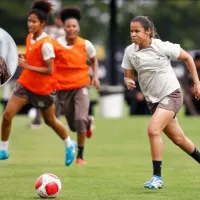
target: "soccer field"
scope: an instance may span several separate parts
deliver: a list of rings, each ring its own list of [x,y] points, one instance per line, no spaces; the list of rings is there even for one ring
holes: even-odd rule
[[[114,120],[97,117],[95,121],[96,127],[94,137],[87,141],[85,153],[85,158],[89,164],[82,166],[78,166],[74,163],[69,167],[64,167],[64,145],[54,133],[51,129],[45,126],[37,130],[30,130],[27,126],[31,120],[24,116],[17,116],[13,122],[12,136],[10,142],[10,152],[11,156],[8,160],[0,162],[0,180],[1,184],[0,191],[0,200],[17,200],[40,199],[35,192],[34,185],[36,178],[44,173],[50,172],[55,174],[62,180],[62,190],[57,199],[76,200],[169,200],[195,200],[200,198],[200,174],[199,165],[191,158],[174,145],[164,136],[164,157],[163,168],[164,188],[160,190],[154,191],[148,190],[143,188],[143,183],[151,178],[152,171],[148,139],[146,131],[146,127],[150,117],[125,117],[121,119]],[[200,147],[199,118],[190,118],[180,117],[180,123],[188,136]],[[74,138],[76,136],[73,132],[69,134]]]

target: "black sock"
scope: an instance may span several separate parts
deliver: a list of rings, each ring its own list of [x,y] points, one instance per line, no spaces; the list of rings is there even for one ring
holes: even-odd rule
[[[153,175],[160,176],[161,176],[161,173],[162,161],[152,161],[153,165]]]
[[[84,146],[78,146],[78,151],[77,158],[83,159],[83,156]]]
[[[195,159],[199,164],[200,162],[200,154],[199,150],[195,147],[194,151],[190,154],[191,157]]]

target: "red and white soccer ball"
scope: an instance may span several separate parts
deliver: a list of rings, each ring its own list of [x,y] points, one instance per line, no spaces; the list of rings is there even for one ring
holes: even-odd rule
[[[38,195],[42,198],[52,198],[58,196],[61,190],[61,182],[59,178],[55,175],[50,173],[47,173],[42,175],[36,180],[35,187],[36,191]]]

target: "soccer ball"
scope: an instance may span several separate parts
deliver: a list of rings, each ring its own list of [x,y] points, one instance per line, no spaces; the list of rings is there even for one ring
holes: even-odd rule
[[[38,178],[35,183],[35,188],[38,195],[42,198],[51,198],[55,197],[60,193],[61,189],[61,182],[59,178],[55,175],[50,173],[45,173]]]

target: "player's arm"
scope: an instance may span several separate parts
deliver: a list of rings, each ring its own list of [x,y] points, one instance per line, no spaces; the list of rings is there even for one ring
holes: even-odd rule
[[[54,63],[53,58],[43,61],[45,62],[45,67],[39,67],[28,65],[24,57],[22,56],[20,56],[18,60],[18,65],[23,68],[29,70],[37,72],[44,74],[53,74],[54,70]]]
[[[94,85],[95,88],[98,89],[100,88],[100,82],[98,78],[98,61],[96,56],[88,59],[90,60],[93,72],[92,78],[91,82],[93,86]]]
[[[124,69],[124,82],[127,88],[127,89],[132,90],[136,87],[134,80],[134,70],[131,62],[130,61],[128,54],[128,47],[125,51],[123,58],[121,67]]]
[[[92,86],[93,84],[95,88],[98,89],[100,88],[100,82],[98,78],[98,60],[96,54],[96,50],[92,43],[90,41],[86,40],[86,46],[87,54],[89,61],[90,61],[93,73],[91,82],[92,84]]]
[[[124,69],[124,78],[128,78],[133,80],[134,78],[134,70],[132,69]]]
[[[127,89],[132,90],[136,87],[135,82],[133,79],[134,77],[134,70],[132,69],[124,69],[124,82],[127,87]]]
[[[42,52],[43,58],[45,65],[45,67],[35,66],[31,66],[27,64],[26,59],[22,56],[19,57],[19,66],[25,69],[26,69],[37,72],[44,74],[52,74],[54,71],[54,58],[55,56],[53,46],[51,43],[44,43],[42,47]]]
[[[91,65],[93,73],[93,77],[98,78],[98,61],[96,56],[95,56],[91,58],[89,58]]]

